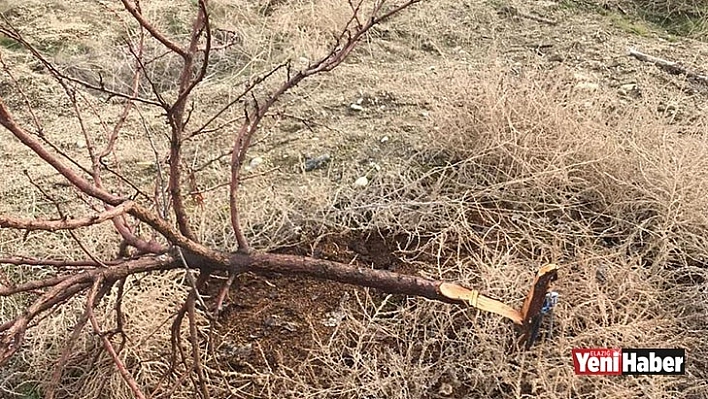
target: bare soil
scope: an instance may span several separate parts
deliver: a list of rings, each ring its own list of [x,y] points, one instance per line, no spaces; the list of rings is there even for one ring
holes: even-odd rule
[[[299,364],[308,360],[310,351],[314,350],[313,337],[324,338],[332,334],[344,315],[337,317],[353,292],[364,293],[364,288],[343,284],[298,277],[276,275],[256,276],[247,274],[239,277],[229,294],[229,299],[218,321],[219,326],[215,334],[222,338],[217,350],[226,357],[217,357],[226,361],[236,371],[250,371],[252,366],[261,371],[281,367],[295,370]],[[352,264],[357,266],[379,268],[405,273],[395,255],[398,247],[376,233],[365,237],[329,236],[319,241],[312,247],[284,248],[275,252],[309,256]],[[374,292],[374,298],[381,298],[383,294]]]

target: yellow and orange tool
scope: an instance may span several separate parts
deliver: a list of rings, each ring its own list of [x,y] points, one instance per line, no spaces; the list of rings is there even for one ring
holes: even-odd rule
[[[521,328],[521,338],[527,349],[531,347],[537,336],[539,326],[544,313],[544,305],[551,282],[556,281],[559,267],[554,264],[548,264],[539,269],[521,310],[519,311],[507,305],[500,301],[481,294],[477,290],[469,289],[453,283],[442,283],[438,288],[440,293],[451,300],[465,302],[477,309],[498,314],[511,320]]]

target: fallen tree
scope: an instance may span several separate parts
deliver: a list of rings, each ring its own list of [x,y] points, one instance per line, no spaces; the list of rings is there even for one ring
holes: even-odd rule
[[[215,299],[214,309],[219,310],[235,277],[244,272],[294,274],[375,288],[392,293],[420,296],[445,302],[465,304],[502,315],[520,326],[526,337],[537,319],[549,281],[555,276],[555,267],[542,270],[521,311],[454,283],[353,266],[309,257],[260,252],[251,247],[242,227],[238,201],[242,169],[254,136],[261,123],[284,93],[310,77],[333,70],[345,60],[371,28],[387,20],[420,0],[408,0],[392,6],[382,0],[369,5],[351,2],[351,17],[342,31],[337,35],[329,53],[298,71],[289,63],[280,64],[245,83],[241,93],[220,107],[196,127],[191,115],[192,94],[209,73],[211,55],[214,50],[208,0],[199,0],[187,43],[179,43],[157,28],[143,14],[138,2],[122,0],[123,7],[133,20],[138,32],[127,46],[133,57],[133,74],[129,92],[110,87],[101,80],[93,83],[63,72],[6,19],[0,29],[0,33],[24,48],[63,88],[77,118],[90,160],[90,166],[84,166],[46,138],[42,124],[32,111],[30,101],[25,98],[30,121],[20,121],[0,97],[0,124],[44,162],[60,174],[77,193],[86,198],[94,212],[89,217],[71,218],[57,205],[58,219],[27,219],[13,215],[0,215],[0,228],[23,231],[74,232],[101,223],[111,223],[122,241],[116,259],[103,259],[84,249],[86,260],[75,261],[5,256],[0,261],[4,265],[35,265],[57,271],[53,276],[16,284],[3,276],[0,296],[28,295],[27,307],[14,318],[0,325],[0,366],[21,350],[26,331],[45,314],[53,312],[73,298],[85,298],[85,309],[65,347],[52,378],[57,383],[61,378],[63,365],[76,337],[88,326],[100,339],[104,350],[109,353],[122,377],[137,398],[147,397],[118,355],[122,348],[114,343],[93,310],[117,286],[119,296],[126,278],[133,275],[171,270],[189,269],[198,271],[198,276],[191,281],[191,291],[172,321],[173,363],[181,362],[202,397],[210,397],[202,368],[195,329],[195,303],[213,275],[228,276]],[[235,252],[206,246],[196,238],[185,202],[189,195],[184,189],[186,178],[183,160],[184,142],[207,131],[224,131],[236,125],[230,156],[229,207],[231,225],[238,247]],[[105,177],[109,173],[124,182],[128,180],[106,164],[136,103],[161,110],[169,130],[169,168],[166,182],[156,175],[154,199],[134,186],[135,195],[122,194],[120,188],[111,186]],[[105,130],[104,145],[99,147],[94,133],[81,122],[86,109],[81,106],[81,90],[96,93],[109,100],[121,99],[122,110],[115,123]],[[144,57],[147,45],[161,46],[166,53],[175,55],[181,63],[176,93],[169,94],[160,89],[148,72],[151,62]],[[174,348],[185,322],[189,325],[192,354],[188,355]],[[221,115],[235,106],[243,106],[242,120],[224,122]],[[18,93],[23,96],[22,87],[3,63]],[[264,95],[261,88],[283,79]],[[120,330],[120,305],[118,301],[116,326]],[[43,195],[42,185],[32,182]]]

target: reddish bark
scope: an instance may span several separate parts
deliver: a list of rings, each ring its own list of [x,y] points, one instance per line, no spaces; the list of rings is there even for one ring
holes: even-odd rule
[[[420,296],[430,299],[452,303],[456,302],[440,294],[438,287],[443,282],[417,276],[400,274],[391,271],[352,266],[342,263],[296,255],[270,254],[270,253],[246,255],[236,253],[230,256],[230,268],[237,271],[249,271],[257,273],[278,273],[305,276],[378,289],[386,293]]]
[[[143,62],[143,32],[137,49],[129,48],[135,57],[135,70],[128,93],[122,93],[66,76],[50,63],[15,30],[0,26],[0,30],[29,50],[50,72],[65,89],[80,120],[78,101],[73,86],[79,85],[127,100],[112,131],[107,130],[107,146],[101,151],[95,153],[89,132],[83,128],[92,167],[90,172],[46,139],[42,141],[20,126],[0,97],[0,124],[67,180],[82,197],[91,196],[91,209],[104,211],[95,215],[76,219],[40,220],[25,219],[13,216],[0,216],[0,228],[47,231],[74,230],[111,220],[124,243],[137,249],[142,258],[107,260],[64,261],[8,257],[0,260],[0,264],[48,266],[62,274],[15,285],[5,278],[0,289],[0,297],[26,293],[30,299],[27,307],[14,319],[0,325],[0,366],[20,349],[26,329],[42,315],[53,311],[70,299],[82,293],[88,293],[85,313],[69,341],[69,347],[88,321],[136,397],[143,393],[122,362],[110,340],[102,331],[93,309],[114,283],[134,274],[190,268],[200,270],[200,276],[174,320],[173,335],[178,332],[185,316],[189,320],[192,364],[178,379],[184,380],[195,372],[200,383],[194,387],[205,397],[209,396],[205,376],[200,363],[198,336],[195,321],[195,301],[213,271],[229,272],[229,280],[217,297],[217,308],[224,299],[229,285],[239,273],[250,272],[261,274],[275,273],[304,276],[377,289],[389,293],[423,297],[449,303],[464,303],[490,311],[497,305],[505,311],[497,312],[519,323],[522,318],[516,310],[454,283],[445,283],[441,293],[441,281],[302,256],[252,252],[241,224],[238,197],[242,167],[253,137],[263,119],[282,95],[309,77],[332,70],[342,63],[371,28],[420,0],[408,0],[384,10],[385,0],[374,2],[370,15],[361,16],[360,3],[352,3],[352,16],[329,53],[300,71],[291,71],[288,63],[279,65],[244,85],[243,92],[205,118],[200,127],[187,133],[189,118],[186,108],[193,90],[206,77],[212,45],[207,0],[199,0],[188,43],[181,45],[154,26],[143,16],[137,1],[121,0],[125,8],[140,26],[171,53],[177,54],[182,59],[181,72],[176,82],[177,97],[173,104],[168,103],[150,79]],[[232,148],[229,210],[238,248],[237,253],[227,253],[198,243],[190,225],[182,189],[182,146],[185,141],[209,130],[216,131],[241,119],[221,123],[218,118],[239,101],[245,101],[243,122],[237,127]],[[164,110],[171,129],[169,179],[166,187],[156,183],[155,193],[167,191],[172,204],[176,226],[163,214],[140,202],[116,194],[115,187],[103,187],[100,171],[107,170],[128,182],[99,161],[111,153],[133,106],[132,100]],[[537,297],[548,288],[546,280],[535,288],[537,293],[524,307],[525,325],[539,305]],[[258,97],[255,89],[280,74],[286,74],[282,82],[269,94]],[[154,236],[148,241],[134,233],[127,215],[148,226]],[[147,79],[153,90],[154,99],[138,97],[140,82]],[[62,373],[55,372],[53,386],[58,383]],[[130,186],[143,196],[147,196],[140,187]],[[195,65],[199,55],[203,55],[201,65]],[[172,349],[183,351],[181,344]],[[210,130],[212,123],[221,125]],[[154,203],[159,204],[156,193]]]
[[[132,201],[127,201],[118,206],[96,215],[75,219],[54,220],[28,219],[17,218],[0,215],[0,228],[11,228],[27,230],[39,230],[46,231],[71,230],[98,224],[124,214],[132,208],[134,204]]]

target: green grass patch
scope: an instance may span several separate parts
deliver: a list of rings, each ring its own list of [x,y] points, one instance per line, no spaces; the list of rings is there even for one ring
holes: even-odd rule
[[[673,35],[690,37],[704,41],[708,41],[708,7],[701,13],[677,13],[668,15],[647,11],[643,11],[639,14],[642,18],[664,29],[669,33]]]
[[[625,16],[621,15],[617,13],[612,13],[608,15],[614,25],[625,32],[641,36],[646,36],[653,33],[657,31],[645,21],[641,19],[631,19]]]
[[[2,35],[0,35],[0,47],[5,48],[11,50],[17,50],[22,48],[22,45],[14,40],[6,36]]]
[[[40,387],[36,384],[32,383],[24,383],[19,386],[17,390],[20,394],[19,398],[24,399],[42,399],[44,396],[41,391]]]

